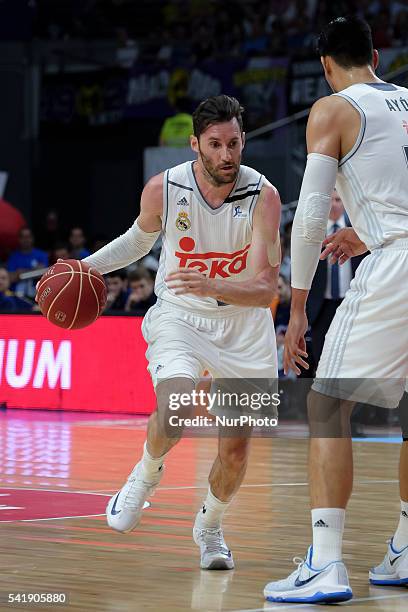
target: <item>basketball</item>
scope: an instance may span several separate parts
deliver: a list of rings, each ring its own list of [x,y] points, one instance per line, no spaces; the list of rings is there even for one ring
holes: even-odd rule
[[[64,329],[81,329],[93,323],[101,314],[106,304],[107,295],[105,283],[101,274],[87,264],[79,260],[69,259],[55,263],[42,277],[37,288],[37,299],[41,312],[52,323]]]

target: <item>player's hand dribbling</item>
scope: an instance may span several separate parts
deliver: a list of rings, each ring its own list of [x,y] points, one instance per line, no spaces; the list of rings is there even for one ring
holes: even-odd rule
[[[197,270],[189,268],[179,268],[178,270],[169,274],[165,279],[169,288],[173,290],[176,295],[180,295],[191,294],[202,297],[209,297],[211,294],[211,280],[203,274]]]
[[[320,256],[321,260],[328,258],[329,256],[332,263],[338,262],[340,266],[352,257],[364,254],[368,250],[366,245],[360,239],[353,228],[348,228],[339,229],[336,233],[329,236],[323,241],[323,246],[325,247]]]
[[[284,373],[286,374],[292,369],[298,376],[301,372],[299,365],[305,369],[309,369],[309,364],[302,358],[307,358],[306,345],[304,337],[308,326],[308,321],[305,312],[294,313],[292,312],[290,317],[290,321],[285,336],[285,341],[283,365],[284,365]]]

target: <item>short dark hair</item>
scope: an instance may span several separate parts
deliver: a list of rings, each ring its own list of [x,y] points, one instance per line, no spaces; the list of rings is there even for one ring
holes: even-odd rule
[[[153,281],[153,279],[148,269],[144,267],[140,266],[140,267],[136,269],[131,271],[128,275],[128,279],[129,283],[133,282],[137,282],[143,280]]]
[[[242,133],[243,129],[243,121],[242,116],[244,109],[236,98],[225,95],[219,95],[208,98],[200,103],[193,114],[193,125],[194,135],[198,138],[211,125],[216,123],[227,122],[236,118]]]
[[[320,56],[331,56],[339,66],[347,69],[356,66],[362,66],[373,63],[373,46],[371,29],[368,23],[362,17],[355,16],[340,17],[333,20],[324,27],[318,39],[317,46],[317,50]]]
[[[109,272],[106,276],[109,278],[119,278],[123,281],[127,280],[127,274],[125,269],[120,269],[113,271]]]

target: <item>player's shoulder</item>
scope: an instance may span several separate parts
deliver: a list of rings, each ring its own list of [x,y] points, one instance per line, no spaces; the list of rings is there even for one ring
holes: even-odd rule
[[[336,116],[338,112],[342,112],[342,109],[346,109],[350,106],[346,99],[338,95],[333,94],[318,99],[312,106],[310,113],[309,118],[314,118],[317,116],[325,117],[328,116]]]
[[[318,99],[313,105],[310,112],[308,120],[308,129],[313,128],[319,130],[333,129],[336,125],[341,126],[350,114],[354,112],[353,108],[346,99],[336,95],[330,95]]]
[[[254,168],[241,164],[238,182],[235,191],[242,191],[246,190],[249,192],[258,191],[268,198],[279,196],[279,193],[276,187],[260,172]]]
[[[148,193],[151,196],[159,195],[163,193],[163,185],[164,171],[153,176],[149,179],[145,185],[144,189],[144,193]]]
[[[190,161],[183,162],[167,169],[164,174],[168,177],[169,180],[184,178],[187,176],[195,160],[188,160]]]
[[[145,185],[142,193],[141,202],[141,209],[144,211],[160,215],[163,208],[163,185],[164,171],[151,177]]]
[[[239,172],[238,181],[235,191],[243,191],[245,190],[252,191],[260,187],[264,178],[261,172],[252,167],[241,164]]]

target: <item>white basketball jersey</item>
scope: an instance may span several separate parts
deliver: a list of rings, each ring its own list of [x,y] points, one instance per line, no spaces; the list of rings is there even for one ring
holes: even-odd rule
[[[353,148],[344,158],[340,160],[336,186],[352,224],[360,238],[371,250],[399,238],[408,238],[408,89],[387,83],[355,84],[336,94],[347,100],[361,115],[361,126],[359,135]]]
[[[223,304],[212,298],[189,295],[178,296],[168,287],[165,280],[167,274],[182,267],[195,269],[214,279],[226,279],[233,282],[243,282],[253,277],[253,273],[248,267],[248,255],[252,238],[252,222],[253,214],[265,177],[250,167],[241,165],[236,182],[230,194],[219,208],[214,209],[207,202],[201,193],[194,175],[193,162],[189,161],[167,170],[164,174],[162,231],[163,243],[158,271],[156,276],[155,291],[158,297],[194,311],[211,312],[221,311],[226,314],[237,307]]]

